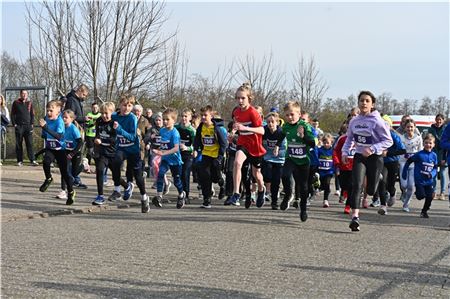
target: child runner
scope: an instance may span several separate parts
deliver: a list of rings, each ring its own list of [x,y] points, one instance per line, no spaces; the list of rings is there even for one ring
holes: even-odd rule
[[[380,116],[379,112],[374,109],[376,100],[375,96],[369,91],[361,91],[358,96],[358,105],[360,110],[360,114],[351,120],[347,132],[347,138],[342,149],[342,162],[346,164],[350,155],[350,150],[352,142],[356,143],[352,174],[352,190],[350,200],[350,205],[352,209],[352,219],[349,226],[352,231],[360,231],[359,214],[362,187],[367,174],[367,185],[366,190],[369,195],[373,195],[377,189],[383,165],[383,160],[382,153],[393,144],[388,127]]]
[[[201,184],[201,189],[203,197],[203,203],[201,208],[211,208],[212,188],[212,183],[218,183],[223,186],[224,184],[221,170],[227,144],[226,136],[221,128],[223,125],[223,119],[213,119],[212,113],[213,111],[212,106],[208,105],[200,109],[202,123],[198,126],[194,143],[194,151],[200,150],[202,153],[202,160],[199,165],[199,180]]]
[[[286,121],[282,128],[282,134],[276,145],[281,146],[282,139],[286,138],[287,144],[286,158],[282,173],[282,178],[285,194],[280,206],[280,210],[288,210],[292,197],[291,176],[293,176],[296,185],[298,185],[300,190],[300,218],[303,222],[307,220],[308,181],[310,160],[309,154],[310,148],[315,146],[315,140],[312,131],[312,127],[304,121],[300,119],[300,103],[291,101],[285,105],[284,110]]]
[[[415,154],[406,161],[402,174],[402,178],[406,180],[409,165],[414,162],[414,178],[416,190],[416,196],[419,201],[425,198],[425,201],[420,216],[422,218],[429,218],[427,211],[431,208],[431,203],[435,194],[433,182],[437,174],[438,161],[436,153],[432,150],[435,144],[435,137],[431,134],[427,134],[424,140],[424,148]]]
[[[119,113],[112,113],[113,127],[117,132],[116,153],[112,166],[112,173],[114,184],[114,191],[108,200],[113,201],[118,200],[122,198],[121,192],[121,167],[124,160],[127,160],[127,188],[125,188],[123,199],[127,200],[131,198],[134,187],[133,178],[135,179],[141,194],[141,211],[146,214],[149,210],[149,200],[145,190],[145,182],[143,176],[143,171],[142,162],[140,155],[140,141],[137,132],[137,117],[131,112],[135,103],[135,98],[132,94],[124,95],[120,98],[120,107]]]
[[[105,203],[104,192],[104,175],[105,171],[108,167],[112,170],[113,161],[116,154],[116,149],[117,133],[113,126],[114,122],[112,119],[112,115],[115,109],[115,104],[111,102],[103,103],[100,108],[101,117],[97,119],[95,132],[96,134],[94,141],[94,155],[96,170],[96,176],[97,190],[98,194],[96,198],[92,203],[94,205],[102,205]],[[120,184],[123,188],[127,188],[128,184],[121,177]],[[148,212],[145,208],[143,212]]]
[[[439,192],[436,197],[439,200],[446,200],[445,196],[446,180],[447,182],[446,175],[446,170],[447,166],[446,161],[446,156],[444,155],[444,151],[440,145],[441,141],[442,135],[446,126],[445,123],[445,116],[440,113],[435,116],[435,124],[432,124],[428,132],[432,134],[435,138],[435,146],[433,150],[437,155],[439,163],[438,172],[438,176],[437,178],[440,182],[440,187]],[[436,189],[437,184],[437,180],[434,180],[434,185]]]
[[[266,152],[262,165],[262,169],[266,190],[270,190],[270,194],[271,206],[273,210],[278,210],[278,204],[279,190],[283,165],[285,161],[286,149],[286,139],[283,139],[280,149],[277,146],[277,142],[281,137],[282,131],[280,126],[278,126],[279,122],[279,114],[275,112],[271,112],[265,117],[267,124],[264,128],[265,132],[263,136],[263,144],[266,150]],[[274,155],[276,151],[277,155]]]
[[[179,131],[180,137],[180,144],[181,156],[183,163],[182,167],[182,171],[181,178],[182,176],[183,189],[186,195],[186,201],[189,202],[190,179],[193,161],[193,156],[195,152],[193,150],[193,145],[195,137],[196,132],[194,128],[191,124],[192,114],[192,109],[186,108],[182,111],[181,118],[181,122],[174,127]]]
[[[396,191],[395,186],[396,181],[399,174],[399,155],[403,155],[407,153],[404,145],[398,133],[392,129],[392,121],[389,116],[385,115],[384,114],[383,118],[390,129],[390,134],[393,141],[393,145],[389,147],[385,153],[383,153],[383,162],[384,166],[382,172],[382,178],[379,183],[378,190],[381,204],[377,214],[383,215],[387,215],[387,206],[392,207],[395,203],[396,199],[395,198]]]
[[[181,179],[182,167],[182,163],[180,151],[180,134],[174,127],[177,117],[177,110],[168,107],[163,113],[163,122],[164,126],[160,131],[161,139],[160,150],[153,149],[153,153],[157,155],[161,156],[161,163],[159,167],[159,172],[157,178],[157,195],[153,197],[152,201],[155,206],[161,208],[162,206],[162,201],[164,178],[164,176],[170,168],[174,183],[178,191],[178,195],[176,207],[179,209],[184,208],[186,195],[183,189],[183,185]]]
[[[67,158],[64,150],[65,146],[64,137],[64,123],[60,114],[61,108],[61,103],[56,100],[49,101],[46,106],[46,115],[45,119],[40,119],[39,123],[42,129],[42,137],[44,141],[45,150],[43,162],[43,167],[46,179],[39,189],[41,192],[45,192],[53,181],[51,173],[51,165],[56,159],[62,177],[67,185],[68,195],[66,205],[72,205],[76,194],[73,188],[73,183],[68,174],[67,165]]]
[[[329,206],[328,198],[331,191],[330,188],[330,183],[334,173],[333,156],[333,150],[332,146],[333,142],[333,137],[328,133],[321,138],[322,142],[322,146],[318,150],[319,167],[318,167],[320,178],[320,187],[324,192],[323,208],[328,208]]]
[[[62,116],[65,127],[64,139],[65,141],[65,152],[67,159],[67,161],[69,176],[76,177],[80,174],[83,168],[81,164],[81,154],[80,150],[83,144],[82,135],[83,137],[83,131],[74,120],[76,119],[74,112],[69,109],[63,112]],[[67,199],[66,186],[65,180],[61,177],[61,191],[56,198]]]
[[[423,141],[421,135],[415,134],[416,126],[414,120],[408,119],[404,125],[404,134],[400,136],[402,142],[405,146],[406,152],[402,157],[401,155],[399,160],[400,164],[400,174],[402,174],[405,167],[406,161],[412,156],[423,149]],[[403,203],[403,211],[408,212],[410,211],[409,204],[413,193],[414,185],[414,165],[410,164],[409,168],[407,170],[407,175],[406,179],[400,178],[401,187],[403,191],[401,198],[401,200]]]
[[[352,186],[352,175],[353,161],[355,150],[354,143],[351,144],[347,158],[347,163],[343,163],[341,158],[342,156],[342,148],[347,138],[346,132],[348,127],[349,119],[341,126],[341,130],[342,134],[338,139],[335,145],[333,152],[333,161],[336,168],[336,172],[338,176],[342,194],[341,192],[340,202],[343,203],[345,199],[344,213],[349,215],[351,210],[349,200],[351,196]]]
[[[102,115],[99,111],[99,105],[95,102],[93,102],[91,106],[91,112],[90,112],[86,115],[85,132],[85,139],[87,152],[88,166],[91,164],[91,159],[93,159],[94,147],[94,141],[96,132],[95,131],[96,120]],[[88,172],[90,172],[90,167],[87,168]]]
[[[235,95],[239,108],[234,110],[233,115],[234,122],[233,129],[239,131],[239,135],[237,143],[237,149],[233,169],[233,181],[234,193],[225,203],[225,205],[233,205],[238,206],[240,197],[239,190],[241,182],[241,169],[244,162],[247,158],[251,165],[252,173],[258,185],[258,192],[256,206],[261,208],[264,204],[265,198],[265,188],[263,178],[261,172],[261,164],[263,157],[266,152],[262,144],[262,137],[264,133],[261,116],[251,104],[253,99],[253,95],[250,84],[246,83],[238,88]],[[246,206],[251,204],[251,197],[246,197]]]

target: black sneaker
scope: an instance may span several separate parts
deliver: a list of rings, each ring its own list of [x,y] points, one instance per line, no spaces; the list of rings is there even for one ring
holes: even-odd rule
[[[301,209],[300,211],[300,215],[299,215],[302,222],[303,222],[307,221],[308,217],[306,209]]]
[[[41,185],[39,189],[41,193],[42,192],[45,192],[48,188],[52,182],[53,180],[53,179],[51,176],[50,178],[45,180],[43,184]]]
[[[421,218],[429,218],[429,214],[428,216],[427,212],[421,212],[420,217]]]
[[[225,193],[225,189],[224,187],[220,187],[220,189],[218,197],[219,200],[223,200],[223,198],[224,198],[226,194]]]
[[[141,200],[141,212],[144,213],[148,213],[150,210],[149,200],[147,195],[145,194],[144,194],[142,199]]]
[[[287,195],[285,194],[283,199],[280,205],[280,209],[284,211],[284,210],[288,210],[290,206],[291,200],[291,196],[287,197]]]
[[[263,190],[259,192],[257,192],[257,196],[256,205],[259,209],[260,208],[264,205],[265,201],[266,188],[267,187],[263,186]]]
[[[122,196],[120,192],[116,191],[112,191],[114,192],[108,197],[108,201],[113,201],[111,202],[121,200]]]
[[[272,210],[278,210],[279,206],[278,208],[278,204],[274,203],[272,203],[271,206]]]
[[[74,201],[76,194],[75,190],[72,190],[72,191],[68,193],[68,198],[66,202],[66,205],[71,205],[75,202]]]
[[[252,200],[251,195],[246,195],[245,202],[245,208],[248,209],[250,208],[252,204]]]
[[[158,196],[154,196],[152,199],[152,202],[156,207],[161,208],[162,208],[162,203],[161,205],[162,197],[157,195]]]
[[[359,217],[353,217],[350,223],[349,228],[353,231],[360,231]]]
[[[299,200],[297,199],[296,198],[293,202],[293,207],[296,209],[300,208],[299,207]]]
[[[178,195],[177,201],[176,208],[179,209],[183,208],[185,205],[185,198],[186,196],[184,191],[182,191],[182,193]]]
[[[200,208],[209,209],[211,208],[211,200],[209,199],[205,199],[200,207]]]
[[[81,183],[73,184],[73,188],[74,187],[81,189],[88,189],[87,185],[84,184],[80,182]]]

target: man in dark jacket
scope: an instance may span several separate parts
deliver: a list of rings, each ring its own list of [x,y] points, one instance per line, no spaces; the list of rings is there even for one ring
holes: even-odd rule
[[[86,122],[90,119],[84,115],[83,106],[82,102],[88,97],[89,91],[88,87],[84,84],[80,84],[76,89],[71,91],[66,97],[66,101],[65,103],[64,110],[69,110],[69,109],[73,111],[75,115],[75,120],[78,124],[84,128]],[[75,176],[73,186],[78,188],[87,189],[87,186],[81,182],[80,176]],[[87,163],[87,162],[83,162],[83,165]]]
[[[35,156],[33,150],[33,135],[34,113],[32,102],[28,97],[28,90],[20,90],[20,98],[14,101],[12,105],[11,112],[11,122],[15,128],[16,144],[16,152],[17,162],[18,166],[23,166],[23,140],[25,140],[27,150],[27,154],[30,161],[33,166],[37,166],[38,164],[35,160]]]

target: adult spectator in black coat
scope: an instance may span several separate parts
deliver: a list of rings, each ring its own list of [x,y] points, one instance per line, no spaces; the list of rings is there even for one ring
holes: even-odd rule
[[[82,102],[86,99],[89,94],[89,90],[87,86],[84,84],[80,84],[76,89],[71,91],[66,97],[66,101],[65,103],[64,110],[68,110],[69,109],[73,111],[76,117],[75,119],[78,123],[79,124],[84,127],[86,120],[85,114],[84,114]]]
[[[35,157],[33,149],[33,136],[34,114],[34,110],[32,102],[28,97],[28,90],[20,90],[20,98],[14,101],[12,105],[11,112],[11,122],[15,129],[16,145],[16,149],[17,165],[22,167],[23,163],[23,141],[25,140],[27,150],[27,154],[30,161],[33,166],[39,165],[35,160]]]

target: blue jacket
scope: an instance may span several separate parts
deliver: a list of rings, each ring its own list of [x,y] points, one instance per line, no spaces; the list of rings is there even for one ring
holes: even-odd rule
[[[128,154],[140,154],[140,142],[139,137],[137,133],[137,128],[138,124],[137,117],[131,113],[127,115],[121,115],[117,113],[112,113],[112,121],[117,121],[119,125],[116,130],[117,136],[116,149],[124,152]]]
[[[437,172],[438,162],[436,153],[432,151],[430,152],[422,150],[415,154],[407,160],[402,172],[402,178],[406,180],[409,166],[412,163],[414,163],[414,180],[416,185],[427,186],[433,185],[433,181],[436,176]]]
[[[333,158],[333,147],[328,148],[330,149],[325,149],[324,147],[320,147],[319,149],[318,147],[319,173],[321,177],[322,177],[330,175],[333,175],[334,171]]]
[[[447,164],[449,164],[450,166],[450,125],[447,125],[443,132],[441,136],[440,145],[444,155],[443,156],[443,160],[446,156]]]
[[[390,130],[391,137],[393,141],[393,145],[388,148],[387,151],[387,155],[384,159],[384,163],[390,163],[399,161],[399,155],[401,155],[406,154],[406,150],[405,146],[401,140],[400,136],[393,130]]]

